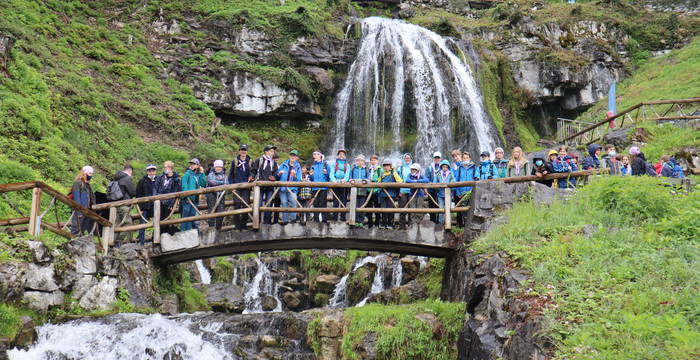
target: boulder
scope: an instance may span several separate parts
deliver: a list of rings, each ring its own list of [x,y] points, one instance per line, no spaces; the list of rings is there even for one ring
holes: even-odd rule
[[[228,283],[217,283],[213,284],[199,284],[193,285],[205,295],[206,300],[212,308],[215,311],[231,313],[242,313],[245,308],[244,296],[239,286]]]
[[[427,289],[423,284],[415,280],[413,280],[404,285],[386,290],[376,294],[372,294],[367,301],[369,303],[394,304],[404,304],[423,300],[427,298]]]
[[[630,135],[633,128],[618,128],[610,131],[606,134],[601,142],[601,146],[604,146],[606,144],[610,144],[614,145],[618,149],[618,153],[622,153],[624,149],[628,147],[632,143],[632,139]]]
[[[26,280],[24,285],[26,289],[50,292],[60,289],[54,278],[54,268],[53,264],[46,266],[42,266],[32,263],[27,264]]]
[[[88,311],[107,310],[111,309],[113,304],[116,300],[116,293],[118,281],[116,278],[106,276],[101,279],[99,283],[88,290],[79,302],[80,307]]]
[[[167,233],[161,234],[161,251],[166,252],[187,249],[196,247],[200,245],[199,240],[198,230],[196,229],[178,232],[173,235]]]
[[[32,252],[32,257],[34,262],[38,264],[42,264],[51,261],[52,259],[51,255],[48,249],[42,242],[30,240],[26,242],[28,246]]]
[[[52,292],[34,291],[24,291],[23,301],[27,306],[29,308],[37,311],[41,313],[46,313],[50,307],[63,305],[65,296],[63,292],[57,290]]]
[[[79,274],[95,274],[97,270],[96,257],[96,245],[92,236],[84,236],[72,240],[66,243],[62,246],[69,258],[73,260],[75,272]]]
[[[406,257],[400,259],[400,265],[402,268],[402,277],[401,284],[404,284],[416,279],[420,270],[420,263],[418,260]]]
[[[274,336],[268,335],[263,335],[259,337],[259,342],[258,344],[259,348],[263,348],[276,347],[280,346],[281,342],[280,338]]]
[[[15,347],[24,348],[30,347],[37,339],[37,334],[34,323],[31,317],[27,316],[22,316],[20,320],[21,320],[21,324],[20,328],[11,344]]]
[[[433,337],[437,340],[442,339],[445,334],[445,329],[443,325],[435,314],[426,312],[422,312],[415,315],[416,319],[428,325],[432,329]]]
[[[270,311],[274,310],[277,306],[278,305],[277,300],[275,297],[271,296],[264,296],[262,299],[262,307],[264,311]]]
[[[12,302],[22,299],[23,294],[27,268],[28,264],[19,262],[7,262],[5,263],[0,263],[0,302]]]
[[[169,293],[165,294],[161,296],[160,314],[175,315],[179,313],[179,307],[178,298],[177,294]]]
[[[333,83],[326,70],[322,68],[313,66],[309,66],[304,69],[305,72],[312,77],[319,86],[321,94],[327,95],[331,95],[335,87]]]
[[[8,64],[11,58],[10,53],[11,55],[11,50],[14,44],[14,39],[8,35],[0,33],[0,72],[6,73],[5,75],[9,76],[8,68]]]
[[[287,291],[282,294],[282,299],[285,304],[286,307],[291,310],[295,310],[298,309],[301,304],[301,295],[302,294],[297,291]]]
[[[97,280],[94,276],[90,275],[81,275],[73,284],[72,290],[71,294],[74,299],[79,299],[91,288],[97,284]]]
[[[315,282],[317,290],[320,292],[328,294],[332,293],[335,288],[336,284],[340,281],[340,277],[336,275],[332,274],[323,274],[316,277]]]
[[[350,306],[358,303],[370,292],[372,283],[376,272],[376,264],[369,263],[361,267],[351,274],[348,280],[347,290],[347,298]]]

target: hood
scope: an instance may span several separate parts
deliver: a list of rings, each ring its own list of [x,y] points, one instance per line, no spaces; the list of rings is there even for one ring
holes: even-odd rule
[[[595,153],[597,150],[602,148],[602,146],[598,144],[590,144],[588,147],[588,152],[591,157],[595,157]]]
[[[130,176],[123,171],[118,171],[115,175],[114,179],[116,180],[114,181],[118,181],[124,178],[128,177]]]
[[[541,160],[543,163],[542,167],[543,166],[546,164],[546,160],[540,157],[536,157],[532,159],[534,160],[533,161],[532,164],[536,166],[538,165],[535,164],[537,160]]]
[[[634,155],[639,158],[640,158],[645,161],[646,161],[646,159],[644,153],[640,151],[637,155]]]
[[[404,153],[401,158],[402,164],[408,164],[406,163],[405,158],[406,156],[410,156],[412,155],[409,153]],[[408,163],[409,165],[413,163],[413,160],[411,156],[411,161],[412,162]]]

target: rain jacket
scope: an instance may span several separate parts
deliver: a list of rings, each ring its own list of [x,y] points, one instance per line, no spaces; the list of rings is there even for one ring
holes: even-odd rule
[[[330,182],[347,182],[350,177],[350,165],[347,160],[336,159],[333,165],[331,166],[332,170],[330,173]]]
[[[480,180],[493,179],[499,178],[498,170],[491,160],[482,161],[477,165],[476,170],[474,176],[476,180]]]
[[[493,160],[493,162],[492,162],[494,166],[497,170],[498,175],[497,178],[503,178],[507,177],[508,161],[509,160],[503,159],[499,160]]]
[[[601,163],[595,153],[597,150],[603,148],[598,144],[590,144],[588,147],[588,151],[589,155],[584,160],[582,164],[582,170],[586,170],[597,169],[601,168]]]
[[[312,182],[330,182],[330,178],[331,168],[325,160],[321,160],[316,162],[312,165],[310,170],[313,170],[313,175],[310,176]],[[316,187],[312,189],[313,191],[322,190],[327,190],[327,188],[318,188]],[[323,172],[324,168],[327,172],[325,175]]]
[[[165,173],[161,174],[157,179],[156,184],[156,193],[159,195],[163,194],[167,194],[181,191],[181,180],[179,176],[176,172],[173,172],[172,176],[168,177]],[[160,201],[163,206],[172,207],[175,202],[175,198]]]
[[[462,162],[454,164],[458,166],[452,168],[453,173],[455,182],[468,181],[473,181],[475,178],[476,165],[470,162],[466,164]],[[464,194],[472,190],[472,187],[460,187],[454,188],[455,196],[460,197]]]
[[[182,191],[188,191],[206,187],[207,186],[206,179],[205,175],[200,172],[196,173],[188,168],[182,178]],[[193,195],[188,198],[194,203],[198,203],[199,196]]]
[[[228,182],[231,184],[248,182],[248,179],[251,175],[251,160],[250,156],[246,155],[246,157],[239,166],[239,156],[237,156],[233,159],[230,172],[229,171]]]
[[[365,180],[370,181],[371,177],[370,170],[367,166],[363,167],[360,167],[356,165],[351,168],[350,173],[350,180],[356,180],[360,181]],[[366,196],[368,192],[368,188],[358,188],[358,196]]]
[[[409,174],[405,182],[408,183],[426,183],[430,182],[428,178],[424,175],[420,173],[416,175]],[[416,197],[420,198],[425,196],[425,190],[423,189],[417,189],[413,188],[415,189],[410,189],[410,196],[413,196],[416,191],[420,191],[419,192],[416,196]]]
[[[401,177],[397,171],[393,170],[387,171],[383,169],[379,178],[379,182],[386,183],[402,183],[403,181]],[[378,189],[378,196],[381,200],[381,198],[387,198],[387,193],[394,198],[398,195],[398,189],[394,188],[386,188],[386,191],[382,191],[385,189]]]
[[[551,163],[546,162],[543,158],[533,158],[533,165],[531,171],[531,175],[537,175],[536,173],[538,172],[544,175],[547,175],[553,172],[551,167]],[[551,187],[553,183],[553,180],[535,180],[539,183]],[[536,166],[535,163],[537,160],[541,160],[543,162],[542,166]]]
[[[301,166],[298,160],[292,165],[289,159],[281,164],[278,169],[279,180],[281,181],[300,182],[302,179],[302,175]],[[298,193],[298,188],[296,187],[281,187],[279,191],[282,192],[287,191],[288,188],[291,192]],[[294,170],[295,174],[291,177],[291,170]]]
[[[411,154],[407,153],[402,156],[401,160],[402,164],[401,165],[397,170],[399,173],[402,179],[406,179],[410,174],[410,167],[413,163],[413,161],[412,160],[410,164],[405,162],[405,158],[408,154],[409,157],[410,155]],[[406,188],[402,188],[401,190],[400,188],[400,193],[405,194],[409,194],[411,193],[410,189]]]
[[[441,170],[436,174],[435,180],[432,182],[437,183],[451,183],[455,182],[454,173],[450,170],[449,169],[446,173]],[[442,198],[444,198],[445,194],[444,193],[444,189],[440,188],[436,189],[436,193],[437,197]]]

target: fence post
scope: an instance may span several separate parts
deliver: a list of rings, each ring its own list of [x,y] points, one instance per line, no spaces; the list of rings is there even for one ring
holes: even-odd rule
[[[36,236],[40,235],[41,231],[41,220],[39,216],[40,212],[41,202],[41,196],[42,190],[38,187],[34,187],[32,194],[32,200],[30,212],[30,216],[28,230],[30,236]]]
[[[350,197],[348,206],[349,210],[348,223],[350,226],[355,225],[356,221],[357,200],[357,196],[358,188],[354,186],[350,188]]]
[[[153,217],[153,240],[154,244],[160,244],[160,240],[161,230],[160,225],[161,209],[161,205],[160,200],[155,200],[153,204],[154,208]]]
[[[253,204],[252,227],[254,229],[260,229],[260,202],[261,200],[260,195],[261,191],[260,187],[256,185],[253,189]]]
[[[445,230],[450,230],[451,228],[451,188],[447,186],[444,190],[445,198],[445,210],[444,208],[445,213],[444,226]]]
[[[117,212],[117,207],[109,207],[109,221],[112,225],[104,228],[104,233],[108,240],[107,241],[108,246],[114,245],[115,238],[115,234],[114,229],[119,224],[116,224]],[[107,249],[104,249],[106,254]]]

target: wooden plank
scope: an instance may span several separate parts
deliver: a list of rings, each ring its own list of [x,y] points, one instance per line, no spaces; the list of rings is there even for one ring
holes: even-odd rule
[[[106,226],[110,226],[111,224],[108,220],[101,217],[94,211],[83,206],[71,199],[67,196],[54,189],[46,184],[42,182],[38,181],[37,186],[41,188],[43,191],[72,208],[72,209],[80,211],[85,216],[97,222],[101,225]]]
[[[28,231],[30,236],[36,236],[40,235],[41,231],[40,224],[41,220],[39,216],[40,213],[42,189],[39,187],[34,187],[32,193],[32,202],[30,210],[29,223]]]
[[[54,224],[46,222],[43,222],[39,225],[43,228],[45,228],[50,231],[56,234],[64,237],[69,239],[74,237],[71,233],[64,230]]]
[[[356,212],[369,213],[403,213],[412,214],[417,213],[415,214],[438,213],[443,213],[445,209],[437,208],[358,208]]]
[[[116,206],[109,209],[109,221],[111,225],[103,229],[103,235],[107,238],[106,242],[108,246],[114,246],[115,236],[114,228],[118,225],[116,224],[117,210]],[[105,253],[107,252],[107,248],[104,248]]]
[[[19,218],[5,219],[1,219],[0,222],[0,226],[21,225],[30,223],[29,222],[29,217],[21,217]]]
[[[174,219],[164,220],[159,223],[162,225],[170,225],[177,224],[185,222],[194,221],[205,220],[218,217],[249,213],[253,210],[249,208],[244,208],[242,209],[238,209],[221,212],[218,212],[210,214],[204,214],[191,217]]]
[[[350,194],[348,207],[349,209],[348,224],[351,225],[355,225],[356,221],[357,205],[357,195],[358,189],[357,187],[353,187],[351,188],[350,189]]]
[[[13,183],[5,184],[0,184],[0,193],[19,191],[31,189],[36,187],[37,185],[37,181],[32,181],[28,182]]]
[[[154,204],[153,227],[154,231],[153,232],[153,240],[154,244],[160,244],[161,228],[160,224],[161,210],[161,204],[160,200],[155,200],[153,206]]]
[[[260,212],[287,212],[310,213],[316,213],[314,212],[323,213],[335,213],[333,212],[342,213],[348,213],[351,211],[347,208],[291,208],[269,207],[260,207]]]
[[[444,188],[445,202],[445,213],[444,226],[445,230],[450,230],[451,228],[451,188],[446,188],[445,190]]]
[[[260,213],[261,191],[260,186],[256,185],[253,189],[253,205],[252,222],[253,220],[252,229],[260,229]]]

